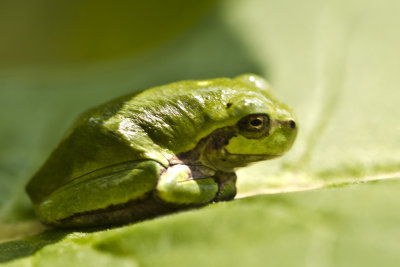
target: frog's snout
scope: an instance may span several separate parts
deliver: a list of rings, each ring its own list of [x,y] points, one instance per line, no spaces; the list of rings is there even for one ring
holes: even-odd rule
[[[282,127],[291,130],[296,130],[297,126],[296,122],[292,119],[287,119],[289,120],[282,120],[284,121],[278,120],[277,119],[274,123],[273,121],[273,127]]]
[[[283,151],[287,151],[292,145],[297,135],[298,127],[297,123],[292,119],[288,119],[286,120],[279,121],[280,128],[279,126],[277,129],[277,139],[276,137],[275,141],[279,139],[281,143],[282,147],[285,147]],[[278,137],[279,135],[281,137],[279,138]]]
[[[284,121],[282,124],[286,127],[290,129],[296,129],[296,122],[293,120],[286,120],[288,121]]]

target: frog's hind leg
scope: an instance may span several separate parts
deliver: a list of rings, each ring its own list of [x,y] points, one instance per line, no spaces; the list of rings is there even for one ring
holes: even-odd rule
[[[73,180],[49,195],[49,197],[39,205],[35,207],[39,216],[44,223],[62,227],[89,226],[126,223],[130,221],[138,220],[147,217],[153,213],[161,213],[156,206],[155,203],[151,203],[153,192],[161,173],[166,169],[157,162],[151,160],[141,161],[127,162],[100,169]]]

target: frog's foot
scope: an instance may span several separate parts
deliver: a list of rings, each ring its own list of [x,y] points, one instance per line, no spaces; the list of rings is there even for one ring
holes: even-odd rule
[[[218,182],[219,186],[218,194],[214,200],[217,202],[218,201],[225,201],[232,200],[235,196],[237,191],[236,188],[236,183],[237,177],[235,173],[219,172],[217,172],[215,176],[216,181]]]
[[[219,189],[218,183],[214,179],[215,172],[208,168],[200,166],[190,166],[178,164],[170,167],[161,175],[156,188],[156,197],[166,203],[177,205],[203,205],[213,201],[217,194]]]

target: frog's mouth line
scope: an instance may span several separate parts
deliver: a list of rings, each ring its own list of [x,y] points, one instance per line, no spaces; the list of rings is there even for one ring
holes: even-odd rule
[[[278,157],[281,155],[259,154],[244,154],[230,153],[224,148],[224,155],[211,159],[206,157],[208,164],[214,168],[212,169],[228,172],[232,172],[235,168],[244,167],[252,163],[266,160]]]
[[[257,158],[258,157],[269,158],[273,158],[281,156],[282,155],[277,155],[261,154],[236,154],[238,153],[234,154],[229,153],[228,155],[235,156],[242,156],[253,157]]]
[[[242,160],[247,161],[246,159],[250,160],[251,161],[265,160],[274,158],[279,157],[283,154],[269,155],[271,154],[247,154],[231,153],[226,149],[224,149],[227,157],[241,157]]]

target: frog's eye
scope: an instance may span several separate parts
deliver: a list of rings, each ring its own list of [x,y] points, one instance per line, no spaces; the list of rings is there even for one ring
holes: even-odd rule
[[[266,114],[252,114],[243,118],[239,121],[237,125],[239,130],[239,133],[247,138],[252,139],[256,139],[261,138],[268,135],[269,134],[270,126],[270,120],[268,115]]]

